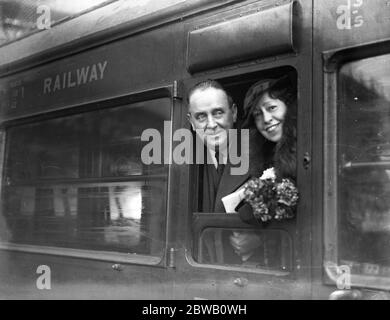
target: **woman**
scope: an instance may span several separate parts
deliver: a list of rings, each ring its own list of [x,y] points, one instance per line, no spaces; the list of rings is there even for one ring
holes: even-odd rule
[[[244,109],[246,117],[244,128],[249,128],[251,137],[250,141],[255,141],[259,144],[259,139],[263,141],[262,145],[263,161],[263,170],[273,167],[275,171],[276,180],[280,181],[284,178],[288,178],[296,183],[296,125],[297,91],[295,85],[288,75],[278,79],[268,79],[260,81],[251,86],[246,95],[244,102]],[[242,204],[237,208],[242,221],[252,224],[258,224],[258,220],[254,218],[252,210],[249,204]],[[256,161],[256,159],[250,159],[250,161]]]

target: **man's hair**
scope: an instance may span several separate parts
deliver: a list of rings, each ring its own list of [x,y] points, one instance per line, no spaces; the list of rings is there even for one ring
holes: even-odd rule
[[[188,91],[187,98],[187,104],[189,107],[189,102],[190,98],[194,92],[198,90],[203,91],[209,88],[212,88],[221,90],[226,94],[228,101],[229,107],[232,108],[233,104],[233,100],[232,98],[224,88],[218,81],[210,79],[207,79],[196,84]]]

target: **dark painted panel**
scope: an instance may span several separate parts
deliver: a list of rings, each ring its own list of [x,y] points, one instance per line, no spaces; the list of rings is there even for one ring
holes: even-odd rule
[[[7,77],[0,80],[0,114],[1,120],[25,116],[32,114],[78,105],[126,94],[145,88],[154,87],[172,82],[177,63],[174,56],[175,50],[175,35],[178,31],[171,27],[151,33],[140,35],[110,44],[91,50],[18,74]]]
[[[114,269],[114,262],[104,262],[85,259],[66,259],[59,257],[46,255],[19,253],[0,250],[0,299],[157,299],[163,297],[170,300],[172,291],[170,277],[163,269],[154,267],[153,269],[144,266],[122,265],[120,271]],[[38,266],[47,266],[50,270],[50,290],[38,289],[37,282],[42,273],[37,273]]]
[[[252,14],[247,15],[193,31],[189,32],[188,47],[187,67],[190,72],[194,72],[226,65],[241,61],[281,54],[294,51],[293,38],[293,30],[294,16],[293,12],[294,2],[287,4]]]

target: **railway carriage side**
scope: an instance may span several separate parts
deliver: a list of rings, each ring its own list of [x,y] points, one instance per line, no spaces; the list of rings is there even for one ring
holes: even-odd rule
[[[388,53],[390,7],[382,1],[322,1],[292,0],[240,1],[168,0],[159,3],[159,8],[136,1],[132,4],[112,2],[0,48],[4,61],[0,66],[1,171],[0,260],[0,296],[8,298],[229,299],[388,298],[389,282],[389,204],[388,198],[389,90]],[[246,91],[257,81],[287,75],[297,84],[297,186],[300,198],[295,218],[252,226],[241,221],[238,215],[202,211],[201,167],[175,162],[175,150],[182,141],[177,138],[182,129],[191,130],[187,117],[186,93],[194,84],[206,79],[217,79],[231,94],[238,107],[239,119],[243,120],[243,102]],[[222,234],[252,232],[262,239],[254,262],[248,263],[228,258]],[[37,269],[40,265],[50,268],[51,290],[39,290]],[[210,238],[216,239],[218,254],[212,260],[203,249]],[[48,43],[46,36],[52,36],[53,44]]]

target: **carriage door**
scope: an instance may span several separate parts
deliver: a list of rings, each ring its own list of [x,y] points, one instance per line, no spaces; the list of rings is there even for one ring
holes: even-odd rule
[[[186,287],[186,298],[197,295],[203,298],[216,297],[222,299],[228,298],[245,299],[297,299],[310,297],[311,257],[311,203],[312,197],[311,182],[311,2],[303,1],[249,1],[231,9],[209,15],[202,20],[193,21],[187,25],[188,29],[187,69],[189,73],[186,85],[187,90],[198,82],[208,79],[218,80],[231,95],[238,108],[238,122],[245,123],[244,108],[245,94],[254,83],[267,79],[288,77],[296,84],[298,105],[294,125],[297,130],[297,185],[300,197],[295,217],[291,219],[273,219],[264,223],[259,220],[258,224],[249,224],[242,221],[238,214],[216,203],[213,211],[206,209],[209,193],[204,191],[206,178],[203,171],[194,169],[190,176],[192,189],[190,193],[193,205],[189,215],[190,219],[187,246],[188,274],[191,274],[192,283]],[[224,171],[219,194],[228,195],[237,190],[246,180],[239,176],[228,178]],[[231,243],[257,237],[258,245],[247,252],[237,250]],[[253,176],[261,176],[264,168],[256,172],[252,172]]]
[[[315,87],[315,118],[319,127],[324,124],[324,136],[317,135],[317,146],[323,146],[323,150],[324,179],[322,183],[324,199],[324,252],[316,257],[317,265],[323,265],[321,276],[331,298],[353,298],[366,299],[389,298],[382,290],[390,289],[390,109],[390,48],[388,40],[390,36],[390,5],[388,1],[372,0],[350,0],[336,1],[314,1],[315,20],[314,37],[316,82]],[[319,244],[321,239],[315,239]]]

